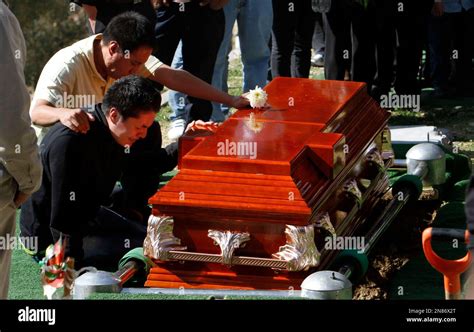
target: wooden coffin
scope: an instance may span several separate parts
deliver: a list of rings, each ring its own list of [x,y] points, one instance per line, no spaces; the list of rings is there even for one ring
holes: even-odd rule
[[[147,287],[262,289],[298,289],[303,278],[315,270],[326,268],[338,251],[324,249],[326,236],[352,236],[366,219],[388,185],[385,170],[391,158],[389,151],[384,151],[383,135],[389,116],[367,93],[364,83],[287,78],[276,78],[266,86],[269,108],[239,110],[213,133],[203,131],[181,137],[179,173],[149,200],[153,208],[144,245],[145,254],[157,263],[148,276]]]

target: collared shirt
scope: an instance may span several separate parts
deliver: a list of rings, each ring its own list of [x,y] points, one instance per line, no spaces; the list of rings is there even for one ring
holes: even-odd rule
[[[115,80],[111,78],[104,79],[99,73],[95,65],[94,56],[94,40],[102,40],[102,34],[97,34],[81,40],[57,52],[48,62],[43,69],[37,84],[31,106],[35,105],[36,101],[41,99],[46,101],[57,107],[71,108],[84,108],[89,107],[101,102],[108,88],[112,85]],[[162,63],[155,56],[150,56],[148,60],[137,74],[146,77],[150,76]],[[34,126],[40,142],[50,127]]]
[[[464,8],[464,10],[468,10],[472,8],[474,8],[474,0],[445,0],[441,1],[443,2],[444,11],[448,13],[452,13],[461,12]]]

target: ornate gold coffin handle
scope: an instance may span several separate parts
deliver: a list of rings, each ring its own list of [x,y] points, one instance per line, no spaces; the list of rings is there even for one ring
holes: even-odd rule
[[[234,251],[242,246],[244,246],[246,242],[250,240],[250,234],[247,232],[241,233],[228,231],[208,230],[208,236],[215,241],[213,242],[221,248],[222,263],[229,266],[232,265],[232,260]]]
[[[178,261],[191,261],[209,263],[221,263],[227,265],[240,265],[264,267],[271,268],[277,270],[300,271],[318,265],[320,260],[320,254],[314,242],[314,225],[304,226],[299,226],[287,225],[285,231],[287,240],[285,245],[280,247],[279,253],[272,254],[273,258],[234,256],[234,252],[236,249],[244,246],[246,242],[250,240],[250,234],[246,232],[241,233],[228,231],[209,230],[208,235],[221,249],[221,255],[214,254],[191,252],[185,251],[186,247],[181,245],[181,240],[173,235],[173,228],[174,222],[172,217],[166,216],[155,216],[151,215],[148,222],[147,236],[144,242],[144,255],[154,260],[163,261],[177,260]]]

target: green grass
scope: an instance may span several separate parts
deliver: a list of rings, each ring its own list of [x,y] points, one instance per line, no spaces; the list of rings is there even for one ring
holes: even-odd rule
[[[27,254],[22,250],[13,250],[12,255],[12,263],[10,277],[9,299],[43,299],[43,292],[40,277],[40,269],[38,264]],[[17,215],[17,235],[19,235],[19,212]]]

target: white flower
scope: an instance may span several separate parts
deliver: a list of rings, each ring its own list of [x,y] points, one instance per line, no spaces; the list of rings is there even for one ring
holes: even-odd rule
[[[248,96],[249,101],[252,108],[260,108],[265,106],[267,99],[267,93],[262,89],[257,86],[254,90],[250,90]]]

